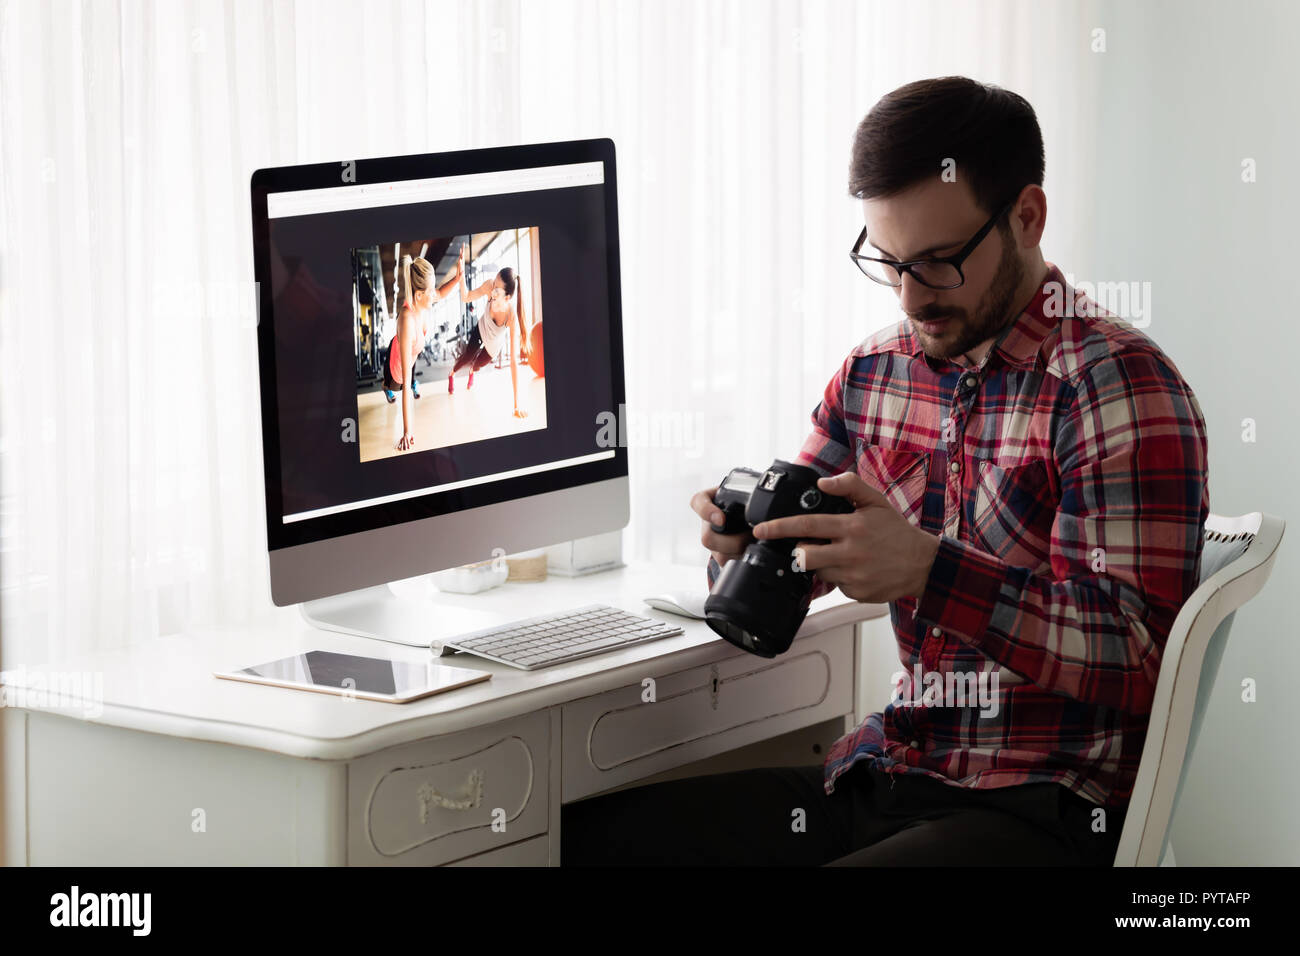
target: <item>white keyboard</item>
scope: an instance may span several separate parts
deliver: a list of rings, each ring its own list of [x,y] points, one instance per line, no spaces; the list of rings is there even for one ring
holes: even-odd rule
[[[592,604],[570,610],[526,619],[461,635],[443,645],[443,655],[453,650],[469,653],[525,670],[532,670],[684,632],[681,626],[636,615],[602,604]]]

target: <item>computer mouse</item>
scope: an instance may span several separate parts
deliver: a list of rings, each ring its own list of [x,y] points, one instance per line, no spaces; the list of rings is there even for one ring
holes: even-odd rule
[[[707,619],[704,610],[704,604],[707,594],[697,596],[678,593],[663,593],[654,596],[644,597],[643,601],[651,607],[677,615],[693,619],[702,620]]]

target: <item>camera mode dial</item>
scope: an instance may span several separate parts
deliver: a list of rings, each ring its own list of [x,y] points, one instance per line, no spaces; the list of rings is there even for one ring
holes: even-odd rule
[[[816,487],[805,489],[800,498],[800,505],[806,510],[811,510],[815,509],[820,505],[822,497],[821,493]]]

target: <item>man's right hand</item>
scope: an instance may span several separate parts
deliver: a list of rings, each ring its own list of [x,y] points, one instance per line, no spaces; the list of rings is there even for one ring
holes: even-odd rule
[[[712,555],[717,562],[720,570],[731,559],[740,557],[747,546],[755,541],[752,532],[748,529],[742,534],[723,535],[713,531],[710,524],[722,526],[724,517],[721,511],[712,500],[717,490],[717,485],[711,488],[695,493],[690,502],[691,508],[703,521],[701,537],[701,543]]]

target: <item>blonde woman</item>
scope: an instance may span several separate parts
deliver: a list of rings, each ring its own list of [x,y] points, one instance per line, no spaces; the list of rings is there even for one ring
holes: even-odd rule
[[[425,258],[403,255],[401,262],[402,284],[405,291],[405,300],[397,319],[397,331],[390,345],[388,360],[385,364],[384,385],[387,392],[402,392],[403,435],[396,445],[398,450],[407,450],[415,445],[412,399],[414,391],[416,357],[427,334],[427,315],[435,296],[439,299],[444,298],[456,287],[461,275],[460,262],[454,267],[453,274],[440,288],[434,288],[434,268]],[[412,388],[406,389],[408,378]]]
[[[467,246],[462,245],[458,267],[461,301],[467,303],[487,295],[488,304],[456,362],[448,379],[448,393],[454,393],[454,376],[462,367],[469,366],[470,370],[466,387],[472,387],[474,372],[496,359],[503,345],[509,338],[514,417],[523,418],[529,413],[519,406],[517,353],[515,347],[515,335],[519,334],[520,346],[519,355],[526,358],[530,350],[529,332],[523,315],[520,277],[509,267],[501,269],[495,276],[470,292],[464,280],[464,264]]]

